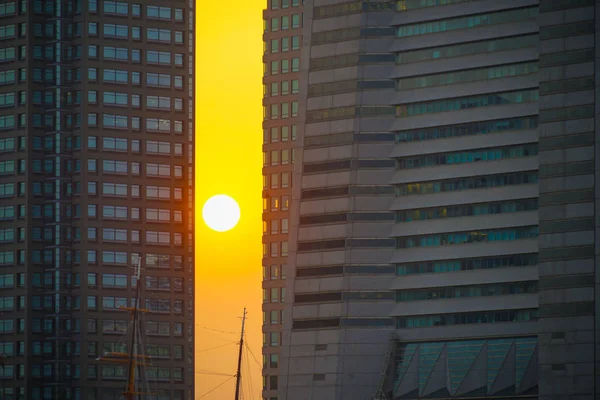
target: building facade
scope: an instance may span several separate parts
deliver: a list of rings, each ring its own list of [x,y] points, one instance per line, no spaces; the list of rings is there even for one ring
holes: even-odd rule
[[[596,93],[598,85],[596,4],[595,0],[433,0],[366,1],[306,0],[300,74],[299,150],[293,175],[285,313],[279,364],[279,400],[369,400],[380,389],[389,399],[472,398],[592,399],[600,397],[598,370],[598,226],[599,171]]]
[[[263,14],[264,32],[263,120],[263,280],[262,284],[263,296],[263,355],[263,399],[277,400],[279,362],[283,313],[283,304],[286,292],[285,285],[287,266],[290,201],[294,182],[292,178],[297,141],[299,94],[300,51],[303,20],[303,0],[269,0]]]
[[[0,2],[0,190],[1,336],[0,397],[6,399],[49,399],[98,400],[119,399],[127,381],[127,366],[99,360],[106,352],[131,352],[129,313],[122,308],[135,305],[134,264],[141,258],[142,279],[138,304],[148,310],[140,317],[146,355],[152,356],[152,364],[145,368],[143,380],[150,382],[151,393],[148,398],[184,400],[193,398],[194,371],[193,168],[193,91],[194,1],[17,0]]]

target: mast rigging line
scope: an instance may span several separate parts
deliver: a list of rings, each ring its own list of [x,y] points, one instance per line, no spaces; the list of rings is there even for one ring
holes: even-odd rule
[[[215,329],[203,326],[196,324],[196,328],[198,328],[206,330],[220,333],[235,334],[239,334],[239,332],[227,331]]]
[[[245,345],[245,346],[248,351],[251,355],[253,359],[259,367],[260,368],[262,369],[263,367],[259,361],[257,359],[250,348],[246,342]]]
[[[238,344],[240,342],[234,341],[228,343],[212,347],[209,348],[196,350],[196,353],[212,350],[220,348],[234,344]]]
[[[200,396],[195,399],[198,400],[199,400],[203,398],[225,384],[226,383],[233,379],[236,376],[231,376],[226,380],[209,391]]]

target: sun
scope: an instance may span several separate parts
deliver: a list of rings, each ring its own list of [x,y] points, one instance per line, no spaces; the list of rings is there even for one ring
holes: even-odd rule
[[[219,232],[229,231],[236,226],[240,218],[240,208],[237,202],[231,197],[227,195],[220,194],[213,196],[206,201],[203,207],[202,214],[204,220],[207,226],[213,230]]]

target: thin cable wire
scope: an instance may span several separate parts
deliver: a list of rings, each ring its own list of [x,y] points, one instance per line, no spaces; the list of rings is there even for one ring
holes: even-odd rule
[[[253,359],[262,371],[263,366],[262,365],[257,359],[254,355],[253,353],[247,344],[246,342],[245,345],[245,346],[247,350],[248,350],[251,355]]]
[[[234,344],[236,344],[236,342],[230,342],[228,343],[216,346],[209,348],[196,350],[196,353],[207,351],[215,349],[220,348]]]
[[[195,371],[196,374],[203,375],[207,375],[224,376],[229,377],[236,376],[230,374],[217,372],[209,371]]]
[[[199,400],[203,398],[225,384],[235,377],[236,376],[233,376],[231,377],[220,384],[208,392],[205,393],[199,397],[196,398],[196,400]]]
[[[240,332],[229,331],[225,331],[211,328],[197,324],[195,324],[196,328],[198,328],[210,331],[221,333],[234,334],[238,335],[239,333]]]
[[[248,380],[247,378],[249,388],[250,400],[254,400],[254,391],[252,381],[252,377],[250,364],[248,354],[249,352],[246,346],[246,358],[245,356],[247,374]]]

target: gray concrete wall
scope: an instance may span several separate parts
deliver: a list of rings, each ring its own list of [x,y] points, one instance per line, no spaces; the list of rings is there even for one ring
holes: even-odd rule
[[[554,25],[583,22],[595,16],[593,7],[549,10],[570,3],[542,0],[539,19],[408,37],[366,37],[310,46],[311,34],[358,27],[385,27],[525,7],[538,3],[530,0],[475,1],[420,10],[369,12],[312,20],[313,7],[336,4],[341,0],[306,0],[301,81],[302,113],[348,107],[383,107],[484,94],[535,89],[542,83],[540,101],[535,101],[404,117],[396,116],[332,118],[302,125],[298,134],[304,152],[296,157],[295,180],[301,184],[294,188],[286,310],[282,354],[279,399],[292,400],[326,399],[367,400],[376,390],[392,334],[402,343],[477,338],[539,336],[539,371],[540,399],[593,398],[594,346],[595,269],[599,251],[593,235],[598,228],[594,188],[598,175],[594,110],[594,89],[584,78],[595,76],[594,61],[584,52],[594,46],[593,31],[572,36]],[[368,90],[308,96],[308,85],[353,80],[387,80],[531,61],[539,59],[540,72],[528,75],[409,90]],[[311,60],[342,55],[394,53],[418,49],[536,33],[540,26],[540,46],[400,64],[356,64],[317,70],[309,69]],[[537,143],[539,139],[539,155],[500,160],[405,169],[353,167],[304,173],[304,165],[333,161],[390,160],[414,156]],[[324,217],[328,214],[374,212],[393,214],[398,211],[535,198],[540,197],[540,212],[532,211],[447,218],[408,222],[347,220],[336,223],[299,224],[300,217]],[[392,293],[401,290],[539,281],[540,293],[397,302],[389,297],[384,300],[353,300],[294,303],[294,294]],[[356,136],[367,133],[377,134],[539,115],[541,127],[409,142],[358,142]],[[541,237],[432,247],[396,248],[389,239],[419,235],[539,226]],[[421,327],[397,329],[387,323],[399,318],[484,311],[539,309],[541,321]],[[392,272],[397,264],[536,254],[539,249],[541,261],[538,265],[395,276]],[[393,195],[392,186],[539,171],[541,182],[413,195]],[[292,328],[295,321],[338,321],[339,325],[322,328]],[[335,246],[328,250],[298,250],[298,246],[327,242]],[[359,328],[350,324],[376,317],[381,325]],[[339,267],[344,272],[325,277],[316,272]],[[322,191],[323,197],[303,198],[306,191]],[[554,52],[572,52],[573,57],[550,57]],[[375,247],[355,246],[356,238]],[[333,188],[349,194],[326,194]]]

